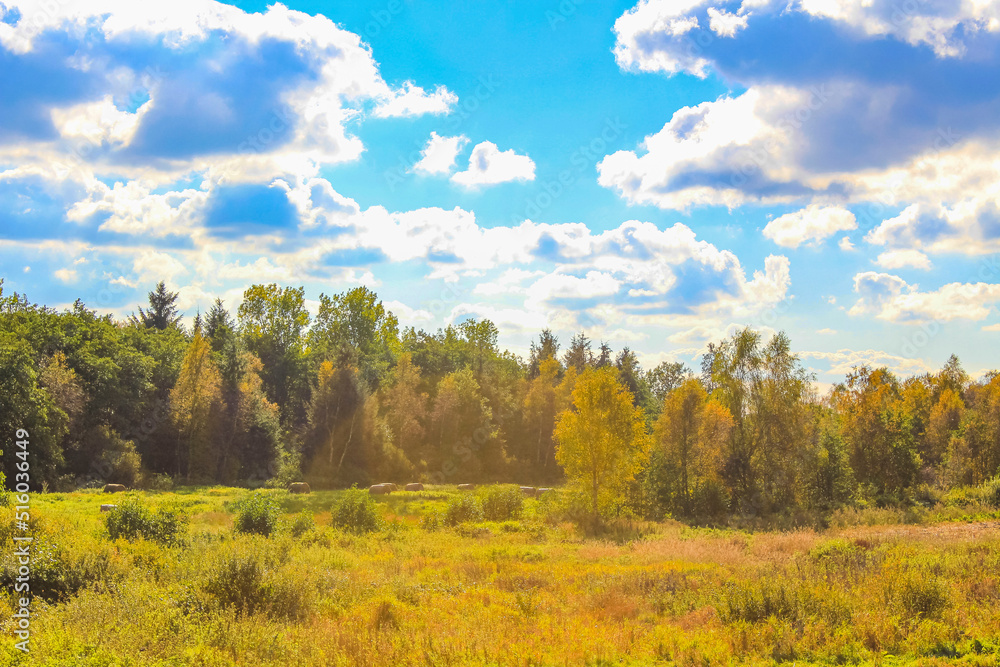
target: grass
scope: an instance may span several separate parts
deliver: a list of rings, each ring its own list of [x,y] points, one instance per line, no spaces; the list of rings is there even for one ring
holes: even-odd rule
[[[113,500],[97,491],[32,496],[36,535],[43,538],[52,595],[35,601],[30,655],[17,653],[10,638],[0,647],[0,665],[86,666],[371,665],[714,665],[750,664],[997,665],[1000,643],[1000,528],[991,523],[961,523],[994,516],[984,509],[943,512],[959,522],[937,523],[943,510],[915,517],[877,515],[875,510],[841,514],[830,528],[759,532],[727,528],[691,528],[675,523],[612,526],[598,537],[582,536],[572,525],[549,519],[538,500],[525,499],[517,519],[448,525],[424,519],[444,516],[460,493],[448,486],[372,499],[385,521],[373,532],[333,529],[330,510],[344,498],[344,492],[317,492],[304,496],[263,490],[281,511],[270,536],[234,531],[234,515],[249,491],[203,487],[142,494],[144,507],[184,512],[189,523],[177,543],[109,538],[99,506]],[[0,598],[0,620],[11,617],[10,585],[5,580]],[[0,536],[10,545],[10,508],[0,508]]]

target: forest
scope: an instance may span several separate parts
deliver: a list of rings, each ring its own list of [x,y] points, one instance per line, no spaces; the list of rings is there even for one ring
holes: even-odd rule
[[[306,308],[304,288],[255,284],[246,290],[234,316],[220,300],[185,327],[173,293],[161,282],[130,318],[99,315],[79,300],[63,312],[29,302],[26,295],[4,292],[0,279],[0,430],[7,440],[19,427],[31,433],[32,478],[39,490],[67,491],[115,482],[142,489],[170,489],[174,483],[281,487],[299,479],[326,490],[382,482],[565,484],[580,491],[580,511],[594,515],[717,520],[734,515],[764,516],[855,507],[895,507],[930,503],[951,490],[990,482],[1000,467],[1000,374],[971,380],[953,355],[937,373],[901,378],[885,368],[858,367],[822,397],[784,333],[769,336],[748,327],[708,347],[697,370],[672,361],[645,370],[628,347],[617,351],[580,333],[564,344],[549,330],[539,331],[526,360],[498,347],[498,329],[491,321],[470,319],[434,332],[402,327],[371,290],[361,286],[333,296],[321,295],[315,317]],[[13,479],[13,459],[5,457],[6,478]]]

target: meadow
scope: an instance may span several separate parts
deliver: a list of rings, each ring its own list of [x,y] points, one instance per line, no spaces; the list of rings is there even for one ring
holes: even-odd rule
[[[513,519],[489,521],[479,512],[490,491],[463,492],[443,486],[371,499],[379,520],[367,533],[356,520],[370,500],[364,495],[325,490],[303,495],[212,486],[111,495],[95,490],[32,496],[34,614],[29,655],[15,651],[11,636],[12,508],[0,508],[5,549],[0,614],[4,625],[0,664],[57,667],[227,665],[701,665],[842,664],[997,665],[1000,652],[1000,528],[996,511],[982,505],[908,513],[870,510],[835,513],[825,529],[757,530],[694,528],[675,522],[613,521],[600,535],[586,534],[562,517],[560,490],[506,511]],[[146,537],[124,536],[121,522],[107,525],[100,504],[130,505],[162,519]],[[264,535],[253,532],[271,504],[278,509]]]

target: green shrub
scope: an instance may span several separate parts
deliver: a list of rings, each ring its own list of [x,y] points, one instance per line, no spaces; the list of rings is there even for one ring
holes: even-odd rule
[[[331,510],[332,525],[351,532],[360,534],[379,531],[384,527],[385,522],[376,504],[365,490],[353,488],[346,491],[339,502],[335,503]]]
[[[290,524],[290,531],[293,536],[300,537],[304,534],[315,528],[316,524],[313,514],[306,511],[301,511]]]
[[[514,485],[492,485],[482,490],[481,494],[482,510],[486,520],[499,522],[519,519],[523,510],[524,500],[519,486]]]
[[[52,603],[62,602],[90,584],[112,578],[111,559],[108,553],[100,548],[82,550],[74,553],[48,536],[36,534],[31,544],[30,583],[32,595]],[[14,591],[20,563],[11,548],[5,556],[0,571],[0,583],[4,590]]]
[[[269,495],[254,491],[237,502],[235,507],[236,513],[234,528],[236,532],[269,536],[276,531],[279,523],[280,509],[274,499]]]
[[[238,616],[266,613],[276,618],[295,619],[305,617],[309,607],[305,591],[301,584],[268,569],[255,552],[227,556],[212,571],[202,589],[223,607],[233,611]]]
[[[462,523],[471,522],[482,522],[485,517],[482,504],[477,496],[469,495],[462,495],[453,498],[449,503],[445,513],[444,523],[449,526],[456,526]]]
[[[178,542],[187,525],[187,517],[179,510],[171,508],[160,508],[154,512],[136,497],[132,496],[126,498],[105,517],[105,525],[111,540],[122,538],[132,541],[139,538],[169,544]]]

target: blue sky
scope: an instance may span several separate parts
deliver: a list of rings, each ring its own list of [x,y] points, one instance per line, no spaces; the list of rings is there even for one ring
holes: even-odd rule
[[[522,354],[541,328],[550,326],[566,343],[575,331],[638,351],[645,365],[673,359],[695,365],[706,344],[744,325],[786,332],[821,384],[837,381],[855,363],[886,365],[905,375],[935,369],[954,351],[974,374],[998,366],[990,345],[1000,331],[1000,75],[1000,2],[796,0],[678,0],[455,3],[396,0],[361,2],[220,3],[186,0],[145,8],[119,0],[3,1],[0,11],[0,271],[6,286],[48,305],[68,305],[78,298],[102,312],[128,314],[157,280],[166,279],[189,317],[219,296],[234,310],[245,287],[257,281],[306,286],[308,300],[363,284],[373,287],[404,324],[430,329],[471,317],[490,317],[501,327],[501,343]]]

